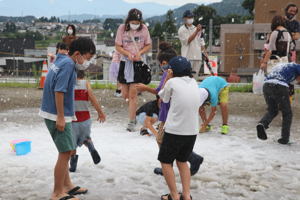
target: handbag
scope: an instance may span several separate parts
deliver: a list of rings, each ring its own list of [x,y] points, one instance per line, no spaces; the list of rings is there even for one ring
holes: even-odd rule
[[[151,82],[152,77],[151,72],[151,68],[143,61],[137,61],[136,63],[135,61],[133,65],[134,69],[134,81],[138,83],[142,83],[147,85],[148,84]],[[135,46],[137,52],[139,51],[138,47],[131,33],[130,35],[132,40]]]

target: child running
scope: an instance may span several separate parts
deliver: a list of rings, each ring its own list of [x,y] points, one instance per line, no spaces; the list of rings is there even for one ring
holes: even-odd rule
[[[157,57],[158,60],[163,71],[163,73],[159,86],[155,89],[149,87],[143,84],[138,84],[136,88],[140,91],[146,91],[151,93],[157,95],[158,93],[162,88],[165,82],[167,75],[167,71],[169,67],[168,62],[173,58],[177,56],[176,52],[172,47],[171,45],[165,42],[162,42],[159,47],[160,51]],[[166,121],[170,106],[170,102],[166,103],[165,104],[162,100],[160,104],[159,117],[159,121],[160,121],[158,133],[158,134],[156,138],[159,148],[161,146],[164,134],[164,126]],[[188,162],[190,162],[190,167],[191,175],[195,175],[198,172],[203,161],[203,157],[199,155],[194,152],[192,152],[188,159]],[[162,169],[158,167],[154,169],[154,173],[158,175],[163,175]]]
[[[105,121],[106,117],[104,113],[101,108],[101,107],[93,93],[90,83],[86,80],[84,78],[85,75],[83,70],[77,70],[77,80],[75,88],[75,112],[77,120],[72,122],[72,129],[73,137],[76,147],[81,147],[83,143],[88,149],[90,153],[93,160],[94,164],[98,164],[101,160],[100,156],[95,148],[90,135],[91,133],[91,126],[92,122],[90,118],[90,114],[88,106],[90,101],[96,110],[98,114],[98,121],[103,122]],[[75,172],[77,167],[78,157],[77,153],[76,155],[72,155],[70,162],[70,166],[69,171],[71,172]]]
[[[46,77],[41,106],[39,115],[45,119],[45,123],[55,144],[58,151],[58,158],[54,170],[54,189],[51,196],[51,200],[64,200],[68,199],[73,200],[80,200],[72,195],[88,193],[86,188],[75,187],[70,178],[68,169],[68,165],[70,158],[75,152],[76,148],[73,139],[71,124],[72,120],[76,119],[74,109],[74,88],[76,81],[76,69],[86,61],[90,60],[96,52],[95,44],[89,38],[78,38],[72,42],[69,48],[69,55],[62,54],[58,54],[54,63],[49,67],[49,71]]]
[[[197,83],[193,78],[191,64],[185,57],[178,56],[171,59],[169,63],[170,68],[168,72],[164,88],[158,93],[164,103],[170,102],[170,108],[165,125],[165,132],[158,156],[158,159],[161,163],[164,176],[171,193],[161,196],[161,200],[177,200],[181,199],[186,200],[191,200],[192,198],[190,194],[190,180],[191,174],[187,163],[188,159],[192,152],[195,143],[199,128],[199,117],[198,112],[200,107],[207,98],[209,93],[204,89],[199,89]],[[179,194],[177,190],[175,176],[173,168],[173,163],[175,159],[179,170],[182,186],[182,195]]]

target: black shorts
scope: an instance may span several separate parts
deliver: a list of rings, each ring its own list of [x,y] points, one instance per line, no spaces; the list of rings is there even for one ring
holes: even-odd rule
[[[125,84],[140,83],[140,81],[137,81],[137,77],[135,73],[134,77],[134,81],[132,82],[127,82],[127,79],[126,81],[124,73],[125,67],[125,61],[120,61],[120,63],[118,75],[117,79],[119,83]],[[139,61],[137,62],[133,62],[134,68],[142,62]]]
[[[188,159],[193,150],[194,145],[196,140],[196,135],[186,136],[176,135],[165,132],[158,156],[158,160],[163,163],[170,164],[171,164],[176,160],[180,162],[187,162]]]

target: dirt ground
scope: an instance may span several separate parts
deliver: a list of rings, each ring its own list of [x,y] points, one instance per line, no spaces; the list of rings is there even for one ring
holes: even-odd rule
[[[36,89],[18,88],[0,88],[0,113],[2,118],[2,121],[0,117],[0,121],[15,122],[17,121],[22,122],[27,122],[27,123],[31,120],[38,120],[37,115],[41,100],[43,90]],[[255,95],[251,93],[230,93],[230,101],[229,105],[230,115],[241,115],[252,116],[259,119],[266,110],[266,106],[264,101],[263,96]],[[115,119],[123,120],[126,119],[127,108],[127,104],[125,100],[113,96],[114,90],[94,90],[96,97],[100,100],[103,107],[108,116],[112,116]],[[293,103],[294,123],[300,118],[300,96],[298,95],[295,99]],[[146,102],[156,98],[152,94],[143,93],[139,98],[139,106]],[[23,109],[25,113],[20,113]],[[24,114],[29,117],[24,118]]]

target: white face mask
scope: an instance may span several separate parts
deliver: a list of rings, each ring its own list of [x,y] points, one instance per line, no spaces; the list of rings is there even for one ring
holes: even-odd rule
[[[190,25],[191,24],[193,24],[194,20],[193,18],[189,18],[191,19],[187,19],[186,22],[186,23]]]
[[[71,35],[73,34],[73,30],[72,29],[68,29],[67,32],[70,36]]]
[[[140,26],[140,24],[134,24],[130,23],[130,28],[133,30],[137,30]]]
[[[91,61],[85,60],[84,61],[82,64],[76,63],[76,68],[79,70],[85,70],[90,67],[91,63]]]

